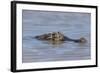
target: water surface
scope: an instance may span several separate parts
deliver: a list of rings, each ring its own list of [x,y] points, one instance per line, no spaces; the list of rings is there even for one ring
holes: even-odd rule
[[[22,19],[23,30],[23,35],[22,39],[23,43],[22,54],[22,61],[23,63],[38,62],[56,61],[61,61],[78,60],[86,60],[91,58],[90,51],[90,21],[91,15],[88,13],[84,13],[66,12],[59,12],[41,11],[23,10]],[[68,41],[56,44],[55,45],[50,43],[50,42],[45,41],[41,41],[34,38],[35,36],[51,32],[58,32],[56,31],[62,32],[64,35],[74,39],[77,39],[81,37],[85,37],[87,40],[87,42],[85,43],[78,43],[70,42]]]

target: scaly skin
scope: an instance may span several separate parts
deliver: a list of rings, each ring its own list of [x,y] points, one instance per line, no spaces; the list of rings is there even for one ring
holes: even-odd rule
[[[71,41],[79,43],[85,43],[86,41],[87,40],[83,37],[82,37],[79,39],[72,39],[66,36],[63,36],[65,35],[59,32],[52,32],[54,33],[42,34],[44,35],[35,36],[36,39],[41,40],[54,41],[54,42],[61,41]]]

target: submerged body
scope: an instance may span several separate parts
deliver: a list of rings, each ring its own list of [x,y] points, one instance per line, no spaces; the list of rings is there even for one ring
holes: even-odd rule
[[[71,41],[75,42],[82,43],[86,42],[86,39],[83,37],[82,37],[79,39],[72,39],[66,36],[63,36],[65,35],[59,32],[52,32],[54,33],[50,33],[37,36],[35,38],[39,40],[44,40],[57,42],[60,41]]]

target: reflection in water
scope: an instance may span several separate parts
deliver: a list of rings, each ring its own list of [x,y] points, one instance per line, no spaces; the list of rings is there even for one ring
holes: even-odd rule
[[[46,44],[46,43],[49,44],[56,45],[60,45],[64,43],[64,41],[54,41],[51,40],[43,42]]]
[[[22,56],[22,60],[24,63],[35,62],[55,61],[62,61],[67,60],[65,61],[74,60],[86,60],[91,58],[90,51],[90,19],[91,18],[89,13],[80,13],[58,12],[53,12],[39,11],[23,10],[23,35],[22,39],[23,43]],[[85,43],[77,43],[70,41],[56,41],[58,42],[50,41],[41,41],[34,38],[37,34],[38,35],[51,32],[59,32],[57,31],[63,32],[65,36],[67,36],[71,38],[78,39],[82,36],[86,38],[87,42]]]

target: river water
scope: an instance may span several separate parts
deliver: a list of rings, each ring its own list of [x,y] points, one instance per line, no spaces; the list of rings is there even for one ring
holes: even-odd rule
[[[22,52],[22,61],[23,63],[40,62],[57,61],[61,61],[78,60],[84,60],[91,59],[91,55],[90,40],[90,26],[91,14],[87,13],[83,13],[69,12],[65,12],[43,11],[37,11],[27,10],[23,10],[22,17],[22,23],[23,27],[22,32],[23,30],[22,42],[23,40],[22,47],[23,45]],[[80,39],[78,38],[82,37],[86,38],[87,42],[85,43],[77,43],[68,41],[60,43],[54,44],[51,43],[47,41],[41,41],[34,38],[35,36],[51,32],[58,32],[58,31],[63,33],[64,35],[74,39]]]

